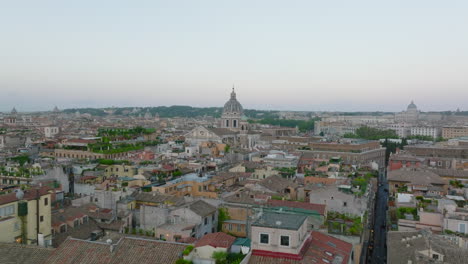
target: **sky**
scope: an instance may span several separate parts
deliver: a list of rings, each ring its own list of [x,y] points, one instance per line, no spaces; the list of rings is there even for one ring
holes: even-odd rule
[[[15,107],[18,111],[51,110],[56,104],[59,108],[90,107],[183,105],[220,107],[228,100],[233,84],[243,108],[312,111],[402,111],[413,99],[421,111],[468,110],[468,1],[413,0],[369,1],[352,0],[334,1],[216,0],[156,1],[82,0],[78,1],[19,0],[0,2],[0,111],[8,111]]]

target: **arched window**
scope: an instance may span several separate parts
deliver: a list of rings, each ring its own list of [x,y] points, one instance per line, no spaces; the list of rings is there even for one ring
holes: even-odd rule
[[[229,120],[226,120],[226,127],[229,127]]]
[[[237,120],[233,120],[233,127],[237,127]]]

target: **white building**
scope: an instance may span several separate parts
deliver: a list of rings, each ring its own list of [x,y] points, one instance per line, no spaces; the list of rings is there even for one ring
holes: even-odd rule
[[[59,133],[60,130],[59,127],[44,127],[44,133],[46,138],[52,138]]]
[[[442,132],[440,127],[421,126],[417,126],[415,127],[411,127],[411,129],[410,134],[413,136],[429,136],[435,138],[440,137]]]

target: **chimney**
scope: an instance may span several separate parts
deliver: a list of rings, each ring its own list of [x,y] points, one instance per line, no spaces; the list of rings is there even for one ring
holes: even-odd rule
[[[113,253],[114,249],[114,245],[112,244],[112,240],[111,239],[107,239],[106,242],[110,247],[110,252]]]

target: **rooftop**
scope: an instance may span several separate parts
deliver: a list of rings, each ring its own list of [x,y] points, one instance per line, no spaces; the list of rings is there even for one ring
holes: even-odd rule
[[[264,227],[273,228],[284,229],[297,230],[303,225],[307,218],[307,216],[295,214],[283,213],[264,212],[260,217],[260,218],[253,223],[252,226]]]

